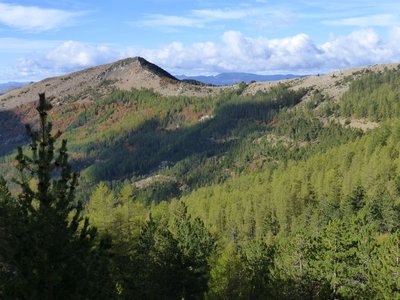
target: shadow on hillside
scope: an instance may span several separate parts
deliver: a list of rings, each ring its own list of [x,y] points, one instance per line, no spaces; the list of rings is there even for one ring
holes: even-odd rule
[[[12,111],[0,111],[0,156],[4,156],[9,154],[13,151],[19,146],[23,145],[29,140],[26,134],[25,126],[22,122],[19,116]]]
[[[187,158],[200,162],[207,158],[222,155],[237,146],[243,138],[260,130],[260,123],[265,125],[282,106],[276,102],[269,103],[257,102],[244,102],[224,105],[217,109],[214,117],[192,126],[170,130],[164,130],[167,120],[154,119],[147,121],[136,130],[129,133],[110,143],[91,144],[85,150],[93,156],[97,157],[97,161],[89,169],[87,174],[93,181],[118,179],[134,175],[139,176],[148,174],[163,166],[172,165]],[[190,164],[182,163],[180,172],[185,173],[189,171]]]

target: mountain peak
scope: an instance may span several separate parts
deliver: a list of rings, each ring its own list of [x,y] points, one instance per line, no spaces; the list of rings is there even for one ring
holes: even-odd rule
[[[120,76],[124,73],[132,71],[136,72],[143,70],[161,78],[166,78],[171,80],[178,81],[178,79],[173,76],[169,73],[163,69],[154,64],[139,56],[131,57],[119,60],[110,64],[106,65],[107,67],[104,71],[99,74],[97,78],[101,80],[102,79],[106,79],[106,77],[116,77]]]
[[[178,80],[178,79],[163,69],[156,65],[152,63],[141,57],[138,56],[131,59],[135,60],[140,63],[141,66],[146,69],[152,72],[161,77],[165,77],[169,78],[173,80]]]
[[[192,96],[203,96],[219,92],[219,89],[207,87],[201,87],[185,82],[181,81],[163,69],[139,56],[122,59],[112,63],[97,66],[61,76],[45,79],[41,81],[19,89],[13,90],[3,95],[0,95],[0,110],[11,109],[21,104],[32,102],[36,99],[38,93],[46,92],[49,97],[57,97],[62,103],[63,99],[73,99],[67,101],[95,101],[101,97],[108,94],[115,89],[125,90],[138,89],[151,89],[158,93],[168,96],[175,96],[179,95]]]

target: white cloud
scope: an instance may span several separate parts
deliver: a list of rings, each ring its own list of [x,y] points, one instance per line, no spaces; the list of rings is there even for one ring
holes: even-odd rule
[[[324,53],[325,64],[332,67],[336,65],[338,67],[344,67],[359,66],[371,64],[381,63],[400,62],[400,52],[395,44],[392,43],[395,41],[384,42],[374,30],[362,30],[354,32],[347,36],[335,38],[328,42],[324,43],[321,47]],[[400,42],[400,38],[395,43],[397,44]]]
[[[64,10],[40,8],[35,6],[26,6],[10,4],[0,3],[0,23],[13,28],[30,31],[44,31],[54,29],[68,25],[78,16],[82,15],[82,13],[64,11]]]
[[[121,53],[106,46],[97,46],[75,41],[67,41],[48,51],[48,53],[44,55],[37,55],[31,58],[23,58],[18,60],[15,70],[20,76],[29,80],[37,80],[37,78],[43,78],[62,74],[97,65],[114,61],[120,58]]]
[[[205,25],[199,20],[194,18],[177,16],[172,16],[156,14],[152,14],[154,15],[149,15],[143,20],[138,21],[129,23],[131,24],[143,27],[161,27],[159,28],[166,27],[202,27]]]
[[[259,13],[256,9],[250,8],[243,8],[241,9],[226,9],[204,10],[192,10],[192,14],[196,16],[205,20],[211,21],[220,20],[236,20],[243,19],[249,16],[256,15],[260,14]]]
[[[241,33],[236,31],[228,31],[223,34],[219,43],[211,42],[204,42],[187,45],[178,42],[174,42],[157,49],[142,49],[134,48],[116,49],[106,46],[97,46],[74,41],[68,41],[49,51],[44,55],[23,59],[19,61],[17,68],[21,77],[38,78],[60,74],[112,61],[129,56],[141,56],[175,74],[185,74],[189,75],[228,72],[251,72],[268,74],[279,73],[300,73],[304,74],[321,73],[342,68],[360,66],[379,63],[389,63],[400,62],[400,27],[394,27],[390,32],[388,41],[383,40],[373,29],[355,31],[345,36],[332,36],[328,41],[318,45],[307,35],[303,33],[279,39],[270,39],[263,37],[254,38],[245,36]]]
[[[322,23],[327,25],[344,26],[370,27],[379,27],[377,26],[385,27],[398,25],[400,23],[398,17],[394,15],[388,14],[382,14],[378,15],[374,15],[361,17],[346,18],[335,20],[323,21]]]
[[[281,39],[253,38],[247,37],[239,32],[231,31],[226,32],[221,38],[222,43],[199,43],[188,46],[180,44],[171,44],[159,50],[143,50],[130,53],[143,56],[174,73],[212,73],[237,71],[246,72],[269,73],[285,72],[302,73],[318,73],[341,68],[368,65],[368,64],[400,62],[400,50],[398,46],[400,39],[400,27],[392,30],[390,41],[383,41],[376,32],[371,29],[356,31],[346,36],[331,37],[329,41],[318,45],[306,34],[299,34]]]
[[[154,27],[164,29],[167,27],[174,28],[183,27],[202,28],[209,24],[220,23],[222,24],[227,21],[242,21],[250,23],[264,23],[268,19],[269,23],[273,22],[276,24],[292,22],[293,16],[287,9],[284,11],[280,11],[272,9],[264,5],[259,7],[248,5],[237,8],[213,9],[202,9],[189,11],[185,16],[181,16],[157,14],[151,14],[145,15],[143,19],[135,22],[130,22],[130,24],[141,27]]]
[[[46,61],[60,69],[67,68],[74,68],[91,66],[107,62],[114,59],[118,57],[118,53],[110,48],[106,46],[94,46],[79,42],[73,41],[67,41],[48,53],[45,58]]]
[[[397,26],[393,27],[390,31],[389,36],[389,40],[393,42],[395,44],[399,42],[400,40],[400,26]],[[397,46],[398,48],[398,43]]]
[[[233,20],[240,20],[248,17],[260,15],[262,11],[251,8],[245,8],[241,9],[230,9],[200,10],[193,10],[188,13],[187,16],[181,16],[157,14],[147,14],[144,19],[129,23],[137,26],[146,27],[156,27],[160,28],[171,27],[180,27],[203,28],[208,24],[220,21]]]

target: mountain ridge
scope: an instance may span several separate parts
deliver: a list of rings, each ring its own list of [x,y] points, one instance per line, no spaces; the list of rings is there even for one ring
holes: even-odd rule
[[[226,86],[214,86],[203,84],[197,80],[189,79],[181,80],[165,70],[141,57],[130,57],[112,63],[100,65],[60,76],[48,78],[8,92],[0,96],[0,111],[13,109],[23,104],[34,102],[38,94],[44,92],[58,104],[66,102],[92,102],[109,94],[114,90],[129,91],[133,89],[149,89],[163,96],[186,96],[205,97],[218,95],[222,92],[227,92],[242,88],[237,84]],[[258,92],[264,92],[280,84],[288,85],[291,89],[318,89],[336,101],[340,98],[347,89],[352,78],[368,72],[380,72],[386,69],[396,68],[399,64],[383,64],[356,68],[345,69],[322,75],[312,75],[295,78],[270,81],[250,81],[243,89],[243,94],[254,94]],[[242,73],[229,73],[234,75]]]
[[[112,63],[100,65],[60,76],[48,78],[25,87],[14,90],[0,96],[0,110],[5,110],[14,108],[22,104],[32,102],[37,98],[37,94],[45,92],[50,97],[55,97],[60,101],[66,98],[83,101],[94,101],[99,97],[109,94],[112,90],[151,89],[162,95],[169,96],[201,96],[214,94],[219,92],[222,88],[216,88],[194,85],[188,82],[180,81],[168,72],[141,57],[133,57],[116,61]]]

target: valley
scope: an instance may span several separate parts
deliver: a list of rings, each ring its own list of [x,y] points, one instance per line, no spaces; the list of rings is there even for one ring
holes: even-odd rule
[[[399,280],[400,156],[400,65],[377,65],[320,75],[269,82],[241,83],[229,86],[212,86],[177,79],[166,71],[140,57],[136,57],[41,81],[0,95],[0,173],[7,181],[12,195],[18,194],[21,188],[11,179],[19,175],[17,170],[12,171],[19,146],[29,154],[29,138],[25,133],[25,123],[38,130],[40,125],[36,110],[38,94],[44,92],[53,107],[49,112],[53,133],[62,130],[61,139],[66,139],[72,169],[81,173],[75,199],[85,204],[84,214],[100,233],[113,241],[110,251],[115,259],[112,263],[111,279],[120,289],[120,298],[156,299],[168,294],[171,300],[181,296],[182,285],[189,291],[186,298],[229,299],[389,299],[398,296]],[[178,283],[166,279],[173,271],[182,274]]]

